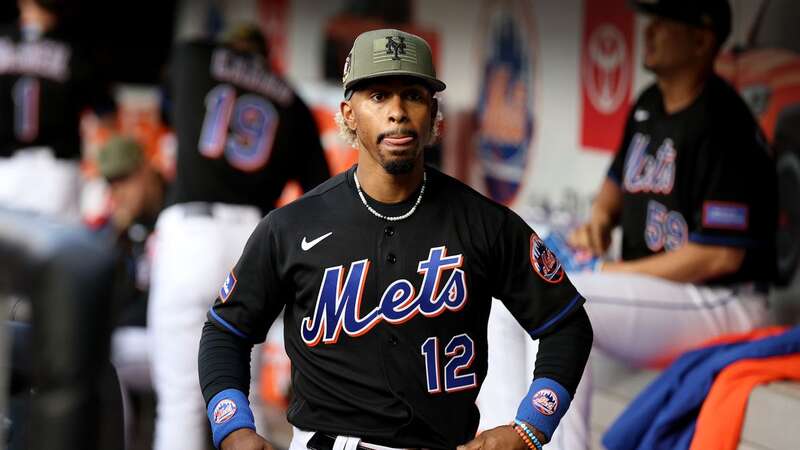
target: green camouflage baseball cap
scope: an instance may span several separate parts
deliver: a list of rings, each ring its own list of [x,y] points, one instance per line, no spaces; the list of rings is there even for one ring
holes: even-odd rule
[[[380,29],[366,32],[359,35],[355,40],[352,48],[345,62],[343,74],[343,85],[345,92],[345,97],[349,98],[356,83],[365,80],[384,76],[405,75],[419,78],[426,82],[435,92],[444,90],[446,86],[436,75],[430,47],[426,41],[418,36],[395,29]]]
[[[141,166],[144,159],[143,151],[139,143],[135,140],[129,137],[119,136],[114,136],[98,151],[97,163],[100,174],[107,180],[113,180],[129,175]]]

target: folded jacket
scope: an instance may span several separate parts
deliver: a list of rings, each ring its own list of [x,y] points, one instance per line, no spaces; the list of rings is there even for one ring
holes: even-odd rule
[[[730,364],[743,359],[762,358],[800,352],[800,325],[777,335],[773,335],[752,341],[737,342],[721,344],[688,352],[681,356],[654,381],[638,395],[604,435],[602,442],[610,450],[660,450],[688,449],[694,432],[697,414],[717,374]]]

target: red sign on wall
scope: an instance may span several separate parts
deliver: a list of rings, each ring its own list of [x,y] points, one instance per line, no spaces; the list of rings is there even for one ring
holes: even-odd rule
[[[620,142],[629,107],[633,80],[633,43],[634,13],[628,8],[626,0],[585,0],[584,23],[582,42],[581,75],[582,109],[581,145],[592,150],[615,151]]]

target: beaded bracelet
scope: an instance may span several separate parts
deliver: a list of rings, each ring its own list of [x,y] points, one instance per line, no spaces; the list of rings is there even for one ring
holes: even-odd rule
[[[543,445],[536,436],[525,423],[515,418],[515,425],[522,429],[522,430],[530,439],[536,447],[537,450],[542,450]]]
[[[530,450],[540,450],[542,449],[536,447],[523,430],[519,427],[515,425],[513,427],[514,431],[518,434],[523,441]]]

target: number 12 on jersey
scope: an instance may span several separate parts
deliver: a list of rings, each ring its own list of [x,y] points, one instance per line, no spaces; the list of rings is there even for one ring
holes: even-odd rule
[[[466,334],[461,334],[452,338],[444,348],[445,355],[450,358],[444,367],[444,392],[455,392],[473,388],[477,386],[477,380],[475,372],[465,373],[460,372],[469,368],[474,360],[474,341]],[[429,393],[439,393],[443,390],[440,381],[440,369],[439,344],[438,337],[433,336],[427,339],[421,346],[421,352],[425,360],[427,389]]]
[[[246,94],[237,98],[236,91],[231,85],[221,84],[210,90],[206,97],[206,113],[203,123],[198,147],[201,154],[212,159],[220,158],[223,154],[232,167],[242,171],[249,172],[258,170],[266,164],[270,156],[279,119],[278,113],[270,102],[258,95]]]

